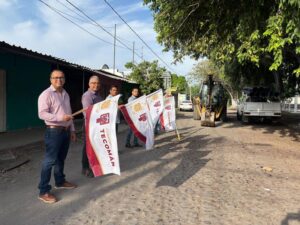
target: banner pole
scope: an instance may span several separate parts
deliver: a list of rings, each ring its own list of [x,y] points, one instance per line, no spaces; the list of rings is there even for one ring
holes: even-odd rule
[[[182,140],[181,139],[179,132],[177,128],[176,122],[175,124],[175,133],[176,131],[178,141]]]
[[[88,109],[89,108],[84,108],[70,115],[73,117],[77,115],[82,113]]]

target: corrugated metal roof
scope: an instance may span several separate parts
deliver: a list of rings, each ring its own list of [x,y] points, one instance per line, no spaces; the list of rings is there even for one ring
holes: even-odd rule
[[[0,41],[0,49],[1,49],[18,54],[25,55],[31,57],[38,58],[45,61],[59,63],[64,65],[67,66],[83,70],[90,72],[108,77],[114,79],[125,81],[131,83],[136,83],[134,82],[122,77],[120,77],[109,72],[101,70],[94,70],[90,68],[74,63],[66,61],[67,60],[59,58],[49,55],[40,53],[20,46],[12,45],[6,42],[2,41]]]

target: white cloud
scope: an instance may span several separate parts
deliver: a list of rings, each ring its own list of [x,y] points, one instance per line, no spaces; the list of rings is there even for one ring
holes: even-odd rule
[[[16,0],[0,0],[0,7],[2,10],[7,8],[11,6],[16,3]]]
[[[141,11],[143,10],[147,10],[147,7],[143,5],[142,1],[140,1],[140,2],[125,6],[121,7],[120,6],[117,10],[119,14],[123,16],[124,15],[129,14],[135,12]]]
[[[38,2],[27,8],[20,10],[29,10],[34,13],[30,18],[23,16],[13,5],[9,5],[11,1],[0,0],[0,6],[6,4],[7,9],[11,14],[0,14],[0,27],[4,26],[7,29],[0,29],[0,39],[12,44],[14,44],[46,54],[49,54],[79,64],[93,68],[100,68],[104,64],[113,65],[113,46],[102,42],[83,31],[52,11],[47,7]],[[89,15],[93,15],[101,25],[112,26],[117,22],[117,34],[131,49],[133,40],[134,40],[137,51],[141,56],[141,46],[143,45],[127,26],[121,23],[111,11],[103,8],[103,5],[96,4],[92,1],[80,0],[75,3],[86,11]],[[128,22],[142,37],[164,61],[165,61],[178,73],[183,75],[188,73],[191,69],[195,61],[187,58],[182,64],[172,65],[172,53],[162,53],[162,47],[156,43],[156,34],[153,28],[153,23],[148,20],[133,20]],[[126,49],[117,48],[116,55],[116,64],[118,69],[123,70],[125,63],[132,60],[132,52]],[[101,38],[113,43],[113,38],[98,28],[86,22],[75,21]],[[144,54],[145,60],[154,60],[157,58],[144,46]],[[68,13],[72,13],[56,1],[47,1],[52,5]],[[141,3],[134,4],[126,13],[141,10]],[[113,28],[108,30],[113,33]],[[140,60],[136,55],[135,60]],[[7,16],[11,15],[11,20]],[[13,15],[19,15],[15,18]]]

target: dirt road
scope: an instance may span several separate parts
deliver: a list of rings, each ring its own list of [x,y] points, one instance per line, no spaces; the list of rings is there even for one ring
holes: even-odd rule
[[[180,142],[176,140],[174,133],[162,133],[156,137],[156,149],[147,152],[143,148],[126,150],[123,146],[126,132],[121,132],[118,137],[119,143],[121,170],[121,176],[112,175],[93,179],[86,178],[81,175],[80,160],[82,142],[72,144],[66,164],[67,179],[80,185],[76,190],[53,191],[61,200],[53,205],[44,204],[37,199],[37,184],[39,179],[40,163],[43,156],[43,146],[37,146],[26,150],[27,154],[31,159],[30,163],[8,173],[0,175],[0,225],[41,225],[52,224],[75,225],[90,224],[123,225],[184,225],[217,224],[232,225],[238,224],[245,225],[288,225],[300,224],[300,136],[299,131],[289,129],[280,124],[272,125],[264,124],[242,125],[236,121],[233,114],[226,124],[218,123],[216,128],[201,128],[199,121],[192,120],[192,113],[186,112],[179,112],[178,124],[182,138]]]

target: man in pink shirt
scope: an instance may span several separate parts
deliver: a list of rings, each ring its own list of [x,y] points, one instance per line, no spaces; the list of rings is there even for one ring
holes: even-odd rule
[[[45,135],[45,146],[46,148],[45,157],[42,163],[41,179],[38,187],[40,188],[39,199],[46,203],[53,203],[57,201],[56,197],[50,193],[51,187],[49,184],[51,177],[52,167],[54,167],[55,189],[71,189],[76,188],[76,185],[70,183],[65,180],[64,169],[64,164],[68,151],[70,140],[75,141],[76,137],[73,121],[69,95],[63,88],[65,81],[65,77],[63,72],[59,70],[53,70],[50,77],[51,86],[41,93],[38,99],[38,114],[40,119],[44,120],[47,128]]]

